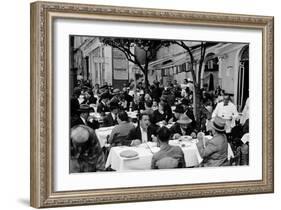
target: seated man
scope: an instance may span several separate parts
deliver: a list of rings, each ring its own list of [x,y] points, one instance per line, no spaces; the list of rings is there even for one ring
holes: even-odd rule
[[[89,111],[90,113],[91,108],[90,106],[85,104],[81,104],[79,109],[76,111],[80,114],[76,116],[71,116],[71,127],[78,125],[84,125],[88,126],[93,129],[98,129],[99,127],[99,122],[91,116],[89,116]]]
[[[87,126],[83,125],[77,125],[72,128],[70,134],[71,142],[71,146],[70,169],[70,173],[86,172],[90,172],[103,171],[105,167],[105,159],[99,142],[94,130]]]
[[[227,157],[228,157],[228,143],[225,131],[225,120],[217,116],[210,124],[211,130],[213,134],[213,138],[206,142],[204,142],[204,138],[198,138],[198,140],[197,147],[200,155],[203,159],[202,166],[208,167],[212,167],[225,166],[229,165]]]
[[[154,125],[150,123],[150,117],[148,113],[144,112],[140,114],[139,121],[139,126],[138,126],[130,132],[128,136],[128,140],[131,140],[131,145],[136,146],[142,143],[145,143],[149,141],[157,141],[156,135],[157,129],[158,128]]]
[[[106,127],[114,126],[118,124],[117,119],[117,114],[119,110],[119,106],[118,103],[114,102],[111,102],[110,105],[110,113],[106,115],[107,116],[103,119],[104,123],[103,121],[103,126]]]
[[[184,114],[180,117],[180,118],[170,129],[171,134],[173,139],[177,139],[184,135],[189,135],[193,137],[196,137],[196,133],[194,131],[191,126],[192,121],[189,117]]]
[[[97,112],[104,116],[105,112],[109,112],[110,111],[108,106],[107,103],[109,99],[110,95],[107,93],[103,93],[100,97],[100,101],[97,107]]]
[[[112,146],[127,145],[131,143],[131,141],[127,142],[126,141],[131,130],[132,130],[135,128],[133,124],[129,122],[128,116],[126,112],[124,111],[120,111],[117,115],[117,117],[118,125],[114,127],[108,140],[108,141],[111,145]]]
[[[183,168],[186,166],[184,156],[182,149],[178,146],[172,146],[168,144],[169,140],[171,136],[169,129],[163,126],[159,129],[157,137],[160,145],[160,151],[159,151],[153,155],[152,159],[151,168],[154,169],[159,169],[178,168]]]

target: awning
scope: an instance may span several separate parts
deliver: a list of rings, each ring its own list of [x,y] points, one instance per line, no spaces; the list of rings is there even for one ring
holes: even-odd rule
[[[180,55],[167,57],[159,59],[150,63],[149,64],[148,69],[151,70],[159,70],[172,67],[175,66],[180,65],[187,62],[189,59],[187,54],[185,53],[181,53]]]

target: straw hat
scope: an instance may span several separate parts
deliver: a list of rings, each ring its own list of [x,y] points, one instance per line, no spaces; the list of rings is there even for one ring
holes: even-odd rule
[[[119,94],[120,93],[120,89],[117,88],[113,90],[112,94],[115,95]]]
[[[182,115],[178,121],[177,119],[177,123],[182,124],[190,124],[192,121],[188,116],[184,115]]]
[[[226,123],[224,119],[220,117],[216,116],[213,121],[212,120],[210,126],[214,129],[221,132],[225,131],[225,125]]]

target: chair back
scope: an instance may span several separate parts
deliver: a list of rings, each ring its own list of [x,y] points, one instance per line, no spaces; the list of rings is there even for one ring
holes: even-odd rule
[[[161,159],[156,162],[156,165],[158,169],[167,169],[178,168],[179,162],[177,159],[170,157],[165,157]]]

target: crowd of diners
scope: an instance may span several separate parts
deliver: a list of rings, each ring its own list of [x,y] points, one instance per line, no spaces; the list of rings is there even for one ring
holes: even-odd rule
[[[178,84],[176,80],[163,87],[158,81],[154,81],[153,84],[146,87],[143,82],[139,82],[136,86],[132,83],[124,84],[123,89],[115,89],[106,84],[101,87],[97,84],[93,86],[89,82],[80,81],[73,90],[70,106],[71,121],[70,140],[70,172],[79,172],[110,171],[110,168],[105,168],[105,164],[107,156],[111,147],[120,146],[127,146],[134,147],[147,142],[156,142],[161,149],[153,155],[151,166],[152,169],[163,168],[181,168],[185,167],[185,163],[182,151],[180,147],[169,145],[169,140],[178,139],[182,136],[190,136],[198,139],[197,148],[203,160],[199,167],[210,166],[245,165],[249,165],[249,143],[241,141],[242,137],[249,132],[249,107],[248,98],[242,112],[238,113],[236,106],[232,103],[230,95],[225,93],[219,86],[214,91],[208,91],[205,85],[200,91],[200,97],[201,105],[197,107],[199,114],[195,121],[193,106],[193,95],[194,87],[191,81],[185,79],[183,84]],[[95,131],[101,127],[109,127],[114,126],[107,140],[107,147],[101,148],[98,138]],[[234,157],[229,161],[227,157],[228,147],[229,143],[234,153]],[[202,134],[208,135],[212,135],[212,139],[207,142],[203,141]],[[137,112],[137,119],[131,119],[127,114],[133,112]],[[97,113],[100,117],[98,120],[95,115],[90,115],[91,111]]]

